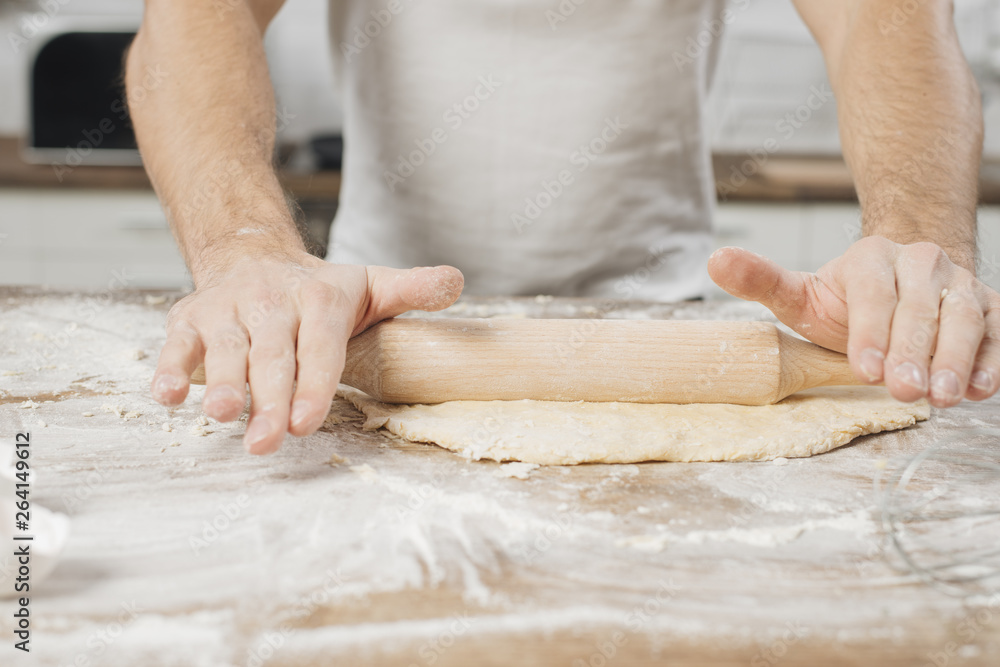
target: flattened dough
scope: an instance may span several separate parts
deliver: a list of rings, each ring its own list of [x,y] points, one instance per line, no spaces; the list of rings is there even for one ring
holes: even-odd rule
[[[899,429],[930,418],[927,401],[907,404],[894,400],[883,387],[831,387],[803,391],[770,406],[744,406],[713,404],[690,405],[524,401],[460,401],[431,405],[386,405],[355,389],[341,385],[340,393],[366,415],[365,430],[383,428],[409,441],[433,443],[471,458],[555,465],[590,463],[633,463],[647,461],[758,461],[784,457],[806,457],[832,450],[861,435]]]

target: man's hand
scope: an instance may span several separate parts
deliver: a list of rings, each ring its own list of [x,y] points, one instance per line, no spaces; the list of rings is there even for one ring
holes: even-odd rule
[[[996,393],[1000,384],[1000,295],[982,283],[969,271],[951,262],[943,250],[930,242],[901,245],[873,235],[857,242],[842,256],[830,262],[814,274],[788,271],[762,256],[737,248],[722,248],[709,261],[709,274],[720,287],[737,297],[762,303],[790,328],[821,346],[847,353],[855,376],[874,385],[884,381],[894,398],[909,402],[927,396],[935,407],[954,406],[964,397],[980,401]]]
[[[187,395],[192,372],[204,358],[207,385],[203,406],[206,414],[222,422],[237,419],[245,406],[247,382],[250,386],[251,410],[244,443],[250,453],[265,454],[278,450],[286,432],[301,436],[311,434],[323,424],[344,366],[347,340],[371,325],[410,310],[441,310],[456,301],[464,284],[461,272],[451,267],[421,268],[408,270],[330,264],[304,253],[291,260],[259,259],[250,254],[221,275],[205,283],[170,309],[166,340],[151,387],[154,399],[167,406],[180,404]]]

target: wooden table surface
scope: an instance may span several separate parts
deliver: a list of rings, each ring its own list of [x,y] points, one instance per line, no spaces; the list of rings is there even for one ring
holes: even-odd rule
[[[176,295],[124,292],[83,295],[0,288],[0,437],[9,444],[18,430],[32,432],[35,502],[71,516],[71,536],[58,567],[32,597],[32,654],[12,650],[12,601],[0,602],[0,665],[449,665],[751,665],[1000,665],[1000,595],[985,589],[968,598],[952,595],[911,575],[885,543],[874,476],[933,445],[995,453],[998,439],[983,429],[1000,427],[1000,400],[963,405],[904,431],[863,437],[850,446],[814,458],[775,463],[599,465],[545,468],[514,479],[494,462],[472,462],[434,446],[408,443],[361,429],[359,413],[339,402],[319,434],[288,441],[278,454],[261,459],[244,454],[240,442],[244,424],[199,423],[199,387],[182,407],[170,411],[155,404],[146,392],[163,338],[163,318]],[[740,304],[605,304],[575,300],[467,300],[448,313],[460,316],[762,318],[759,307]],[[10,586],[10,550],[2,546],[0,586]],[[974,500],[1000,505],[996,483]]]

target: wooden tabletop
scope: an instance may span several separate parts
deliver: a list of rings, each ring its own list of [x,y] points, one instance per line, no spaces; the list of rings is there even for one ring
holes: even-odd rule
[[[996,449],[1000,399],[959,406],[907,430],[859,438],[854,444],[814,458],[775,463],[598,465],[538,469],[518,480],[494,462],[473,462],[431,445],[412,444],[361,429],[361,415],[339,402],[319,434],[287,441],[278,455],[257,459],[242,452],[242,423],[220,424],[201,418],[198,387],[182,407],[168,411],[151,401],[147,389],[163,337],[164,316],[177,294],[124,292],[79,295],[0,287],[0,433],[6,442],[18,431],[32,432],[35,502],[71,516],[71,536],[57,569],[32,597],[32,652],[29,658],[11,650],[12,601],[0,602],[0,665],[434,665],[591,665],[997,665],[1000,661],[1000,595],[984,589],[962,598],[919,580],[886,542],[874,479],[935,444],[958,453]],[[764,318],[757,306],[729,303],[663,305],[539,299],[472,299],[445,313],[453,316]],[[1000,484],[965,499],[1000,507]]]

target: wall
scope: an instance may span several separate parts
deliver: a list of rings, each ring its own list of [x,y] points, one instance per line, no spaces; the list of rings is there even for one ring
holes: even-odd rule
[[[775,127],[786,114],[795,112],[807,99],[811,86],[823,86],[826,81],[821,55],[789,0],[733,0],[735,18],[724,39],[723,52],[710,106],[714,144],[718,150],[738,151],[760,146],[767,137],[780,137],[783,151],[833,153],[838,151],[834,102],[829,102],[810,114],[809,121],[788,138]],[[279,102],[292,118],[283,132],[285,139],[299,141],[315,133],[335,131],[343,120],[332,87],[326,35],[326,0],[288,0],[267,35],[267,45]],[[1000,0],[956,0],[956,19],[962,43],[980,82],[986,99],[987,153],[1000,158]],[[20,134],[25,126],[24,101],[19,91],[24,91],[25,49],[15,53],[8,36],[21,33],[21,14],[17,7],[40,7],[29,0],[13,3],[0,1],[0,99],[0,134]],[[49,30],[83,20],[92,23],[121,18],[137,25],[142,5],[136,0],[57,0],[61,7],[54,18],[37,12],[34,19]]]

